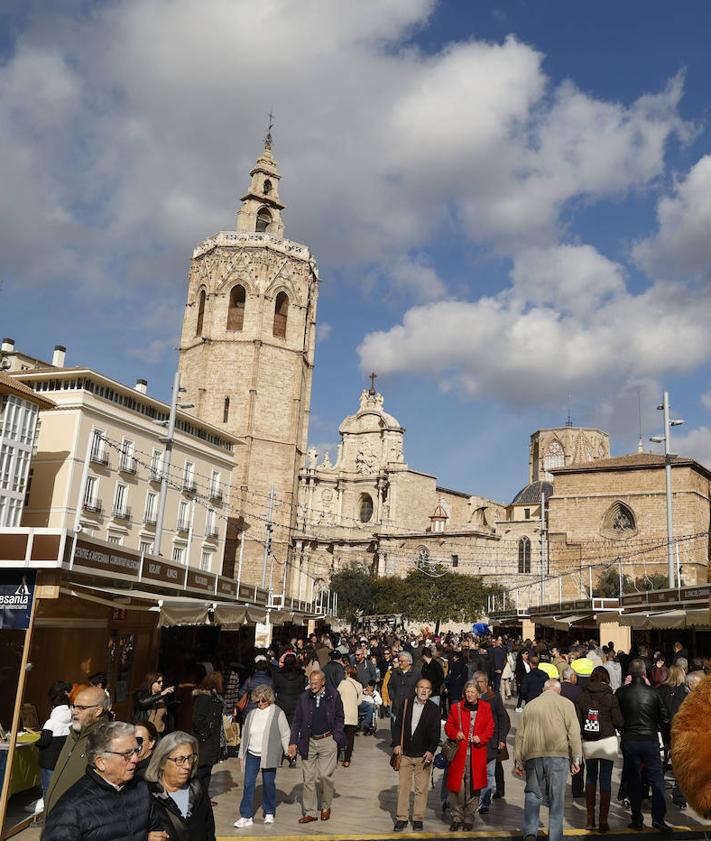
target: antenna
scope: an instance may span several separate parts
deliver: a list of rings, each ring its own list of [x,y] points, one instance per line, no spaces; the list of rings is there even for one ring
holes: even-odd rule
[[[570,392],[568,395],[568,409],[567,418],[565,424],[566,428],[573,428],[573,423],[571,415],[571,404],[572,400]]]

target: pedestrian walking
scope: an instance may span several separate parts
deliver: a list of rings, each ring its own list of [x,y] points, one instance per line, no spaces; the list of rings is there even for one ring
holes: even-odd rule
[[[193,690],[193,722],[192,731],[198,742],[198,765],[196,775],[208,792],[213,766],[221,760],[221,741],[223,733],[223,700],[217,691],[217,681],[214,673],[210,673],[203,678],[198,688]]]
[[[549,841],[562,841],[566,781],[568,773],[578,773],[582,749],[579,724],[575,708],[567,699],[560,697],[560,681],[550,678],[544,685],[542,694],[526,705],[521,716],[515,738],[514,773],[518,776],[526,779],[523,822],[523,841],[535,841],[538,831],[541,804],[547,798],[549,809]]]
[[[476,672],[474,678],[481,698],[490,704],[494,723],[494,730],[487,746],[487,785],[481,794],[479,809],[480,814],[486,814],[489,810],[495,790],[502,798],[504,795],[504,779],[502,763],[502,758],[506,749],[506,741],[510,728],[510,719],[500,694],[495,692],[490,682],[489,677],[485,672]]]
[[[538,655],[531,655],[528,659],[528,664],[530,669],[523,679],[520,692],[520,698],[524,703],[528,703],[536,698],[542,693],[544,684],[550,679],[548,674],[543,669],[539,668],[540,659]]]
[[[303,814],[298,823],[304,824],[318,820],[316,785],[320,778],[322,793],[320,817],[322,821],[330,820],[334,786],[334,775],[337,763],[338,748],[345,747],[343,706],[339,694],[326,685],[323,673],[314,671],[309,678],[309,688],[298,701],[292,726],[288,751],[292,758],[299,754],[302,759],[303,781],[302,806]]]
[[[72,685],[63,681],[58,681],[50,687],[49,694],[52,707],[49,719],[43,724],[37,744],[38,752],[38,762],[43,798],[43,803],[35,807],[36,812],[42,811],[53,772],[71,729],[72,715],[69,705],[68,693]]]
[[[415,699],[405,702],[401,718],[399,737],[393,743],[393,753],[400,756],[397,813],[394,828],[395,833],[403,831],[408,823],[410,803],[410,795],[413,789],[415,794],[412,812],[412,826],[415,831],[422,830],[433,761],[440,739],[440,725],[441,721],[439,707],[431,701],[432,687],[427,679],[421,678],[416,685]]]
[[[397,657],[397,668],[393,669],[387,686],[387,690],[391,703],[391,733],[394,740],[399,725],[399,717],[405,700],[413,700],[415,693],[415,687],[421,676],[420,670],[414,668],[412,655],[408,652],[402,650]]]
[[[587,812],[586,829],[594,830],[596,826],[595,815],[598,781],[600,790],[599,822],[597,827],[601,833],[607,833],[609,829],[608,818],[612,787],[612,772],[615,759],[618,753],[618,744],[616,731],[621,729],[624,723],[618,700],[611,688],[609,671],[603,666],[598,666],[592,672],[590,682],[581,692],[576,702],[576,708],[581,727],[583,753],[587,771],[586,790],[586,808]]]
[[[447,788],[450,793],[449,800],[451,815],[450,831],[471,831],[481,792],[487,786],[487,746],[494,732],[494,723],[490,705],[479,697],[476,681],[468,681],[464,687],[464,698],[451,706],[445,729],[447,737],[458,742],[457,751],[447,770]]]
[[[356,667],[350,665],[346,670],[346,678],[338,685],[338,691],[343,705],[344,715],[344,730],[346,742],[342,765],[345,769],[350,766],[354,747],[355,735],[358,727],[359,709],[362,699],[362,686],[358,679],[358,672]]]
[[[284,711],[274,703],[275,697],[271,687],[263,684],[254,689],[251,697],[254,707],[247,715],[242,730],[239,754],[243,773],[243,794],[240,805],[240,818],[234,823],[234,827],[242,829],[253,825],[254,808],[253,804],[257,778],[261,769],[264,824],[270,824],[274,822],[276,811],[276,771],[282,760],[283,755],[289,751],[290,728]]]

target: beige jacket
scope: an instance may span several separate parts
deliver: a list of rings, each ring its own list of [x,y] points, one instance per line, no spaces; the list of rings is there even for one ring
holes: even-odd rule
[[[575,708],[572,702],[550,690],[544,692],[537,698],[526,705],[521,716],[515,739],[515,762],[523,767],[527,760],[542,757],[564,757],[571,760],[582,756],[582,748],[579,723]]]
[[[338,686],[338,691],[342,700],[344,712],[344,725],[358,725],[358,707],[362,700],[362,687],[359,682],[350,677],[346,677]]]

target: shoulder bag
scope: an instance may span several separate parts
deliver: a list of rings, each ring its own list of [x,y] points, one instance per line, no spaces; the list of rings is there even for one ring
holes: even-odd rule
[[[399,753],[392,752],[390,759],[390,765],[394,771],[399,772],[401,763],[401,757],[404,746],[404,727],[407,704],[407,700],[405,700],[402,710],[400,749]]]
[[[442,745],[441,751],[447,763],[451,763],[455,757],[459,747],[459,740],[447,738]],[[459,730],[462,731],[461,701],[457,706],[459,723]]]

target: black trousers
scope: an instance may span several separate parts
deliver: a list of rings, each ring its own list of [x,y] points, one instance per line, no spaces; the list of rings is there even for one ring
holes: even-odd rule
[[[584,763],[582,760],[579,773],[572,775],[572,797],[582,797],[585,793],[585,772]]]
[[[495,782],[496,780],[495,792],[497,797],[505,797],[505,777],[503,765],[501,761],[497,760],[495,767]]]

